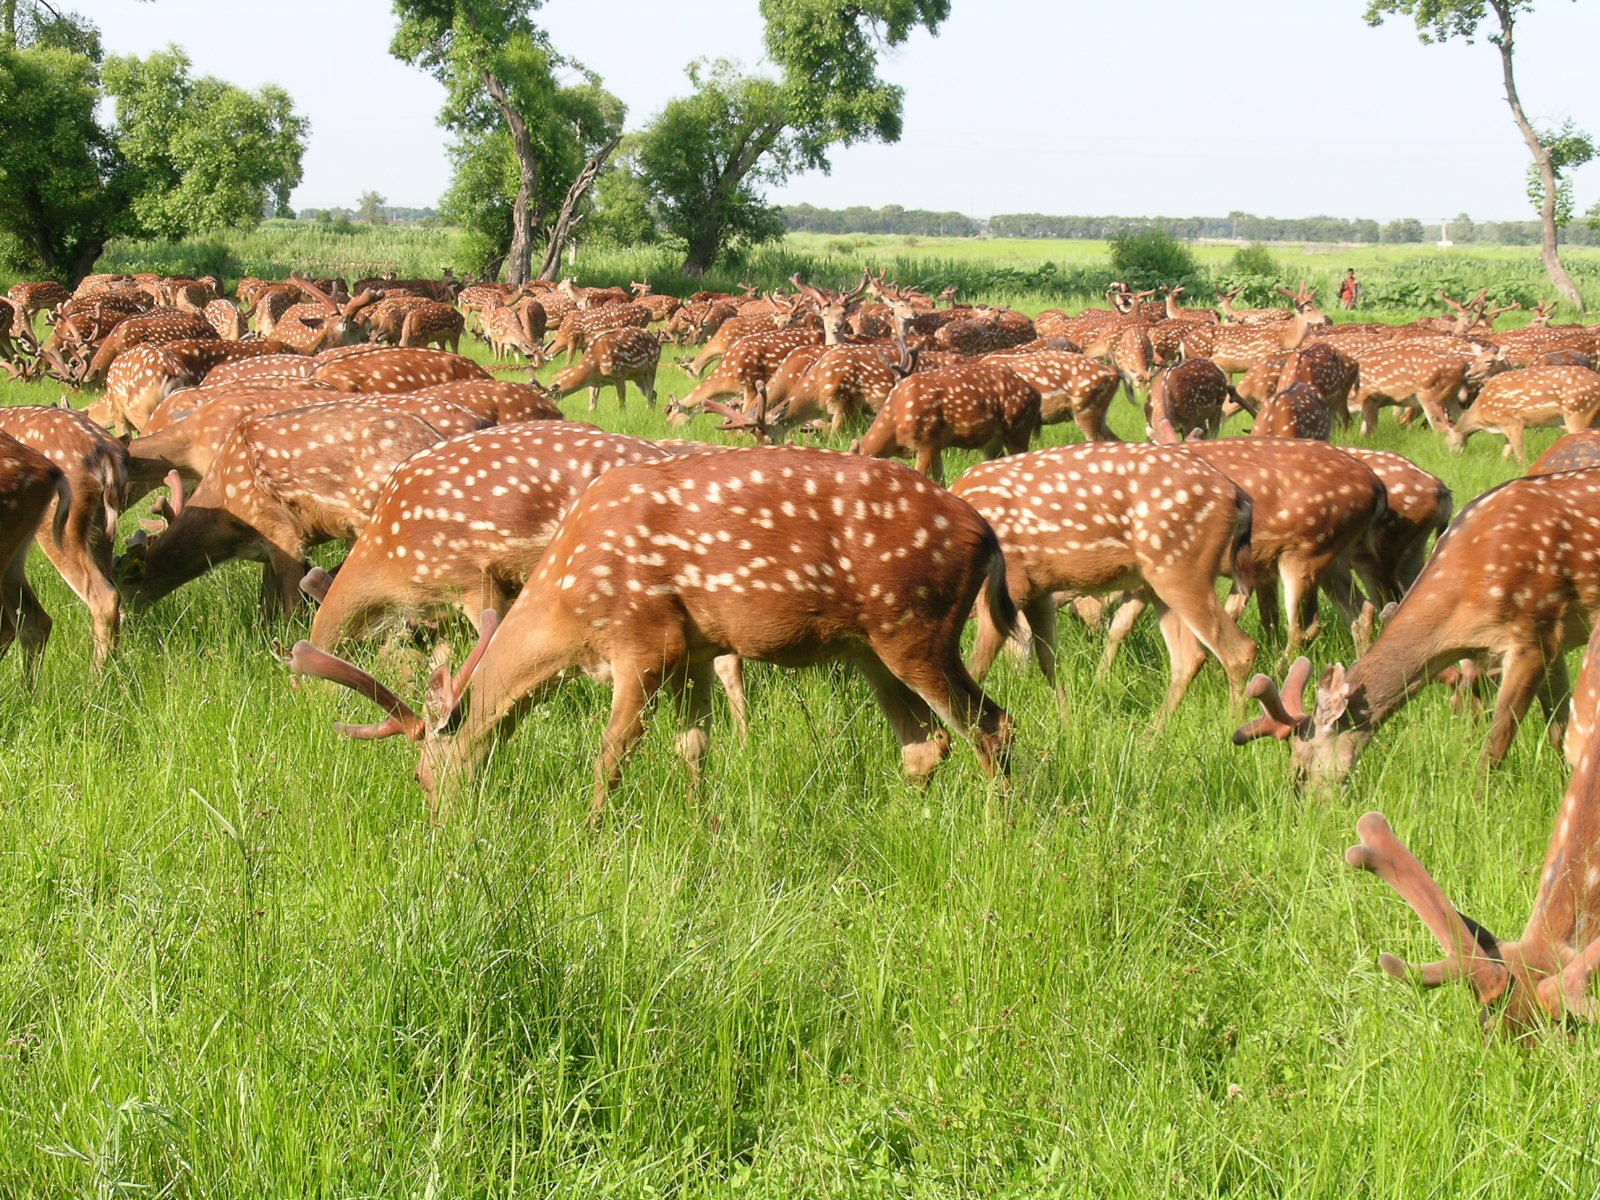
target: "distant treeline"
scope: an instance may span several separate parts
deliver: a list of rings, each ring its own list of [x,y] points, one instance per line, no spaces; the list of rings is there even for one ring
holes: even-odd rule
[[[958,213],[909,210],[893,204],[879,209],[857,206],[837,211],[801,204],[781,209],[786,228],[792,232],[926,236],[992,236],[996,237],[1106,240],[1129,228],[1159,228],[1180,239],[1240,239],[1253,242],[1410,243],[1438,242],[1441,225],[1408,218],[1382,224],[1372,219],[1354,220],[1325,216],[1288,219],[1233,212],[1224,217],[1136,218],[1113,216],[1056,216],[1036,213],[995,215],[984,222]],[[1540,233],[1537,221],[1476,222],[1463,213],[1446,224],[1449,241],[1462,244],[1539,245]],[[1595,245],[1598,238],[1588,222],[1570,224],[1561,234],[1564,244]]]
[[[415,223],[436,221],[439,211],[432,207],[383,206],[376,207],[375,215],[383,221],[402,223]],[[342,216],[350,220],[365,220],[358,209],[334,206],[326,209],[312,208],[301,208],[296,214],[296,218],[303,221],[311,221],[336,219]]]

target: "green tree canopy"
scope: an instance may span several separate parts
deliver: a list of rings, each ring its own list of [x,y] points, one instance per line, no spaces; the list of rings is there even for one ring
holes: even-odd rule
[[[828,149],[867,140],[898,141],[902,131],[903,90],[878,76],[879,52],[903,44],[918,27],[935,33],[949,12],[949,0],[867,0],[847,5],[834,0],[761,0],[767,55],[780,72],[777,79],[743,75],[727,60],[691,64],[688,73],[696,94],[673,102],[646,128],[638,160],[668,233],[686,245],[685,270],[696,275],[711,267],[726,248],[781,235],[782,217],[762,200],[762,187],[780,183],[799,169],[829,169]]]
[[[392,54],[435,75],[447,88],[439,122],[457,135],[451,151],[456,170],[445,204],[446,212],[465,226],[472,251],[485,270],[504,262],[511,282],[525,282],[532,276],[532,249],[589,158],[619,135],[626,106],[602,87],[600,78],[556,52],[530,14],[538,5],[510,0],[394,0],[400,22],[391,44]],[[576,72],[577,84],[562,80]]]
[[[1587,136],[1569,126],[1551,135],[1540,136],[1523,109],[1514,74],[1515,24],[1520,16],[1532,12],[1534,0],[1369,0],[1364,18],[1376,26],[1392,15],[1411,17],[1424,44],[1459,38],[1472,43],[1492,17],[1487,39],[1499,53],[1504,95],[1532,159],[1528,193],[1541,214],[1542,260],[1547,272],[1561,297],[1582,313],[1584,302],[1559,259],[1558,242],[1562,216],[1561,169],[1578,165],[1593,155],[1594,149]],[[1569,189],[1565,207],[1570,216]]]

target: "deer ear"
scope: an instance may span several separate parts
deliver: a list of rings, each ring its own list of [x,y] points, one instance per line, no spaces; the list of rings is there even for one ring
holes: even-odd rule
[[[1347,713],[1349,696],[1343,664],[1335,663],[1325,671],[1317,686],[1314,714],[1314,723],[1319,728],[1331,725]]]

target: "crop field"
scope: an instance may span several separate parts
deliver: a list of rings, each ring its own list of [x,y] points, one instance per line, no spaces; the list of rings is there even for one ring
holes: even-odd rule
[[[1333,795],[1297,792],[1281,745],[1229,743],[1241,721],[1212,662],[1164,729],[1153,721],[1166,687],[1166,654],[1153,622],[1139,626],[1109,674],[1097,673],[1104,635],[1064,619],[1060,643],[1070,711],[1061,715],[1036,669],[1004,654],[985,686],[1018,725],[1010,786],[989,782],[964,742],[925,788],[903,782],[895,743],[864,679],[843,669],[750,668],[753,732],[740,745],[720,700],[708,770],[697,789],[673,749],[675,714],[661,704],[598,830],[584,820],[609,693],[589,681],[568,684],[527,718],[472,788],[430,821],[406,740],[352,742],[332,723],[373,719],[362,699],[322,682],[293,683],[276,650],[305,635],[310,617],[263,623],[256,566],[233,563],[125,620],[121,648],[96,677],[86,610],[36,552],[28,572],[57,623],[36,688],[24,689],[19,654],[0,659],[0,1197],[705,1197],[1589,1196],[1600,1190],[1600,1061],[1593,1032],[1544,1034],[1527,1047],[1484,1038],[1466,987],[1418,992],[1379,971],[1377,952],[1436,957],[1423,923],[1389,887],[1343,863],[1360,813],[1380,809],[1467,914],[1508,937],[1524,922],[1567,769],[1534,717],[1497,772],[1479,766],[1486,723],[1452,713],[1442,688],[1429,688],[1382,730],[1347,787]],[[1465,501],[1520,472],[1485,435],[1455,457],[1421,423],[1400,429],[1388,414],[1374,442],[1442,475]],[[414,699],[427,670],[419,654],[371,645],[354,657]],[[681,436],[631,390],[625,411],[606,392],[594,421],[646,437]],[[1352,660],[1351,638],[1327,604],[1316,664]],[[54,403],[59,384],[10,385],[0,403]],[[1142,415],[1119,398],[1111,422],[1122,437],[1142,436]],[[1263,641],[1259,668],[1280,675],[1281,636]],[[686,374],[662,370],[662,395],[689,390]],[[449,629],[458,660],[470,642],[464,622]],[[688,435],[715,440],[714,418],[698,418]],[[1075,428],[1051,426],[1043,443],[1076,440]],[[591,420],[582,393],[562,407]]]

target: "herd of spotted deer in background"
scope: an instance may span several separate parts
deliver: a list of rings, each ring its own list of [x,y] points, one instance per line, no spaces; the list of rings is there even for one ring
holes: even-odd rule
[[[679,698],[685,724],[677,745],[698,778],[719,680],[740,733],[747,727],[742,661],[851,662],[866,676],[897,738],[908,776],[926,778],[961,732],[993,776],[1006,773],[1012,724],[979,684],[1008,638],[1024,641],[1066,710],[1054,639],[1060,608],[1107,632],[1105,668],[1145,608],[1154,608],[1171,662],[1164,719],[1212,653],[1238,705],[1254,697],[1263,711],[1234,736],[1286,740],[1298,773],[1321,783],[1342,780],[1382,723],[1431,680],[1471,705],[1499,675],[1486,757],[1498,763],[1535,698],[1574,768],[1527,931],[1505,943],[1461,915],[1378,814],[1364,816],[1348,861],[1384,877],[1421,916],[1447,957],[1417,968],[1385,954],[1384,969],[1430,986],[1465,977],[1510,1030],[1597,1014],[1589,979],[1600,962],[1600,792],[1600,653],[1593,638],[1600,588],[1600,327],[1551,324],[1552,304],[1524,328],[1497,332],[1486,293],[1413,325],[1330,324],[1309,288],[1281,289],[1291,308],[1205,310],[1115,285],[1105,307],[1036,316],[937,299],[870,275],[843,294],[795,280],[792,294],[660,296],[649,289],[444,280],[242,279],[231,302],[216,279],[92,276],[72,292],[53,282],[18,284],[0,304],[0,359],[13,376],[102,390],[92,407],[0,407],[0,651],[19,640],[31,681],[51,626],[23,571],[34,541],[92,613],[96,665],[113,653],[124,603],[136,610],[233,558],[261,562],[264,617],[318,602],[310,636],[288,655],[291,670],[355,688],[386,712],[379,724],[339,728],[359,739],[403,734],[422,746],[417,778],[436,807],[539,696],[575,667],[610,683],[613,705],[596,764],[592,818],[598,819],[657,690]],[[1394,452],[1330,445],[1334,424],[1374,431],[1384,406],[1427,421],[1458,452],[1476,432],[1497,432],[1524,462],[1524,429],[1561,422],[1569,432],[1527,472],[1455,514],[1445,483]],[[652,404],[663,346],[697,347],[680,361],[698,385],[667,405],[674,425],[710,413],[757,446],[642,440],[564,418],[558,401],[635,384]],[[441,641],[422,713],[334,650],[453,610],[473,621],[479,639],[456,672]],[[1253,668],[1258,648],[1237,623],[1251,596],[1270,637],[1284,627],[1287,657],[1317,634],[1322,593],[1350,620],[1359,660],[1327,669],[1305,708],[1311,663],[1297,658],[1280,690]],[[458,351],[469,326],[511,370],[567,358],[550,385],[504,381]],[[1147,442],[1119,442],[1106,421],[1114,398],[1143,391]],[[164,487],[144,527],[113,557],[121,513]],[[944,487],[943,450],[980,449],[989,460]],[[1085,441],[1028,452],[1043,424],[1071,421]],[[836,438],[855,428],[851,452],[781,444],[799,429]],[[1563,653],[1588,641],[1574,717]],[[313,546],[351,543],[335,572],[309,566]],[[979,631],[970,665],[960,655],[962,629],[976,610]],[[1249,437],[1219,436],[1239,411],[1254,418]]]

